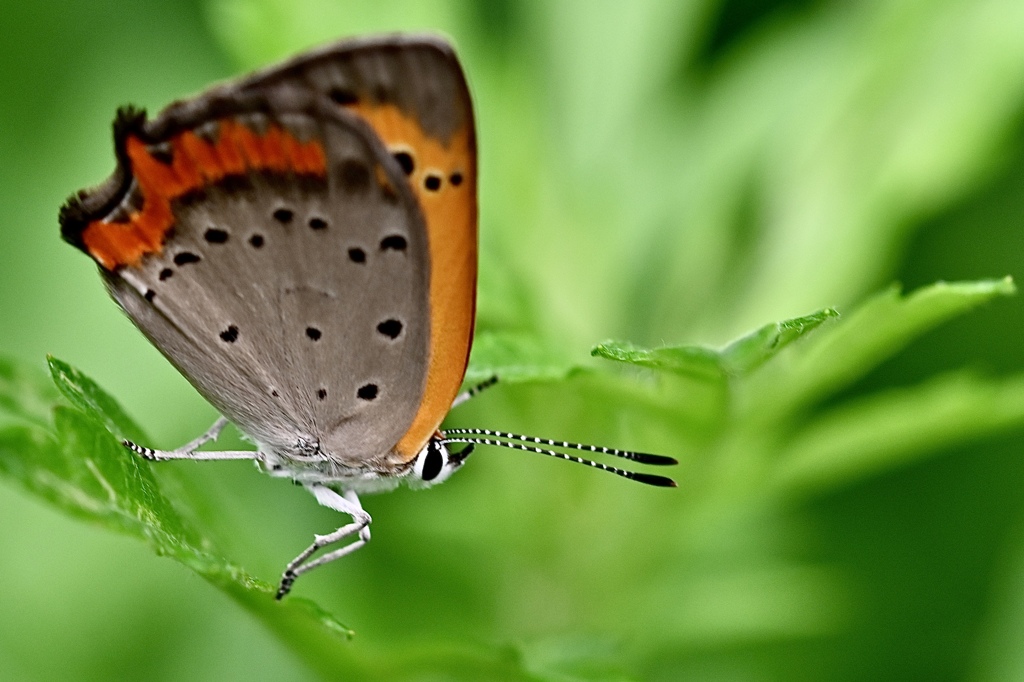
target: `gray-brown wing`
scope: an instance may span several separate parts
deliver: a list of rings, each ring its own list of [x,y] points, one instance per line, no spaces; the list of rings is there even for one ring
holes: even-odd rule
[[[307,101],[284,107],[258,95],[226,99],[217,93],[190,103],[190,119],[178,112],[145,125],[121,122],[119,137],[120,174],[61,216],[65,231],[99,262],[111,292],[135,323],[208,400],[265,448],[300,454],[319,444],[342,464],[359,467],[381,465],[412,422],[425,387],[430,335],[427,295],[430,272],[426,233],[421,214],[398,165],[363,121],[334,106]],[[114,197],[110,187],[119,178],[123,192]]]
[[[455,398],[466,369],[474,329],[477,263],[477,155],[471,98],[460,66],[451,47],[444,40],[428,36],[389,35],[375,38],[347,40],[306,53],[242,79],[211,88],[199,99],[175,103],[162,114],[159,123],[169,129],[194,118],[196,109],[230,106],[240,98],[253,95],[280,109],[293,109],[314,98],[361,117],[400,163],[426,222],[431,261],[430,312],[434,332],[430,341],[427,387],[414,420],[395,448],[399,460],[409,462],[439,426]]]
[[[361,118],[401,165],[406,181],[392,183],[405,202],[407,189],[411,189],[426,227],[430,267],[429,283],[430,319],[435,332],[430,335],[426,387],[411,424],[394,449],[399,461],[408,462],[437,428],[456,395],[466,367],[474,326],[477,258],[477,178],[475,133],[470,95],[453,50],[444,40],[428,36],[393,35],[366,39],[347,40],[309,52],[249,76],[211,88],[200,97],[172,104],[144,128],[151,139],[166,140],[201,121],[231,116],[241,106],[255,110],[288,111],[308,109],[317,101]],[[139,252],[158,247],[163,237],[159,230],[143,231],[132,250],[104,255],[101,248],[84,243],[85,228],[93,217],[106,215],[118,206],[132,182],[129,159],[120,147],[118,169],[105,185],[70,201],[62,213],[62,229],[65,239],[93,255],[104,267],[113,267],[122,258],[135,259]]]
[[[471,137],[471,147],[475,152],[475,136],[471,98],[462,70],[450,45],[441,38],[428,35],[393,34],[366,38],[347,39],[310,51],[237,80],[230,81],[207,90],[202,100],[193,99],[176,102],[168,107],[160,118],[170,127],[182,120],[194,119],[196,110],[208,106],[208,102],[222,97],[226,100],[235,99],[240,90],[257,92],[281,108],[292,108],[313,96],[325,98],[345,108],[360,108],[393,105],[417,122],[428,136],[447,143],[460,131],[467,131]]]
[[[313,94],[364,119],[401,165],[426,221],[431,263],[430,314],[435,333],[431,336],[427,387],[414,421],[394,450],[405,461],[411,460],[439,427],[458,392],[467,364],[474,329],[477,265],[477,157],[472,103],[463,73],[451,47],[440,38],[396,35],[338,43],[300,56],[241,81],[238,86],[248,92],[261,92],[285,104]]]

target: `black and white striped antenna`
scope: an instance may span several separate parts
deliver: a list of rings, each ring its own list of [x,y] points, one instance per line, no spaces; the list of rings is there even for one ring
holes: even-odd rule
[[[487,445],[538,453],[585,465],[645,484],[661,487],[677,487],[673,479],[663,476],[631,471],[603,464],[592,460],[551,449],[558,448],[605,454],[645,464],[659,466],[674,465],[678,463],[676,459],[665,456],[548,439],[485,429],[450,429],[442,432],[441,444],[462,443],[472,445]],[[546,445],[550,448],[539,447],[531,444]],[[469,452],[463,451],[463,457]]]

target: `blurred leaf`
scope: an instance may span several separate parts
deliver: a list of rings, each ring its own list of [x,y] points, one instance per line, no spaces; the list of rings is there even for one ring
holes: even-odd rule
[[[556,381],[564,379],[577,372],[584,371],[584,367],[567,359],[550,345],[545,345],[539,338],[523,333],[499,332],[482,332],[475,335],[465,380],[466,384],[475,384],[497,375],[503,383],[515,383]]]
[[[784,368],[789,386],[783,399],[779,400],[776,389],[767,385],[777,380],[778,376],[765,377],[766,383],[759,386],[760,390],[772,393],[774,403],[788,410],[818,400],[851,384],[929,330],[994,298],[1014,294],[1016,289],[1011,277],[998,280],[983,280],[971,282],[940,282],[903,296],[898,287],[893,287],[867,301],[827,333],[812,338],[792,366]]]
[[[717,404],[720,415],[707,418],[705,423],[717,423],[723,447],[740,447],[732,476],[748,476],[760,467],[755,454],[768,445],[772,465],[767,469],[772,487],[781,494],[820,492],[902,465],[909,460],[941,452],[944,445],[980,437],[1024,422],[1024,376],[997,381],[965,375],[939,377],[923,384],[849,401],[809,418],[800,415],[810,402],[829,398],[931,329],[992,299],[1016,293],[1011,279],[940,283],[904,295],[894,286],[830,325],[821,326],[839,315],[830,307],[810,315],[767,325],[717,350],[701,346],[685,346],[645,349],[626,343],[604,343],[593,348],[594,355],[712,384],[731,378],[728,391],[742,400],[721,399]],[[689,414],[687,403],[676,406],[677,415]],[[709,393],[704,402],[715,405]],[[768,362],[788,349],[775,363]]]
[[[453,3],[448,0],[397,0],[387,3],[380,3],[373,0],[350,0],[342,4],[331,0],[306,0],[298,3],[287,0],[211,0],[208,4],[208,13],[212,27],[240,65],[251,68],[275,59],[283,58],[298,49],[337,39],[342,36],[395,30],[436,32],[452,25]]]
[[[984,379],[964,372],[935,378],[922,385],[871,395],[828,411],[810,421],[786,448],[776,467],[776,483],[785,494],[819,493],[909,462],[916,458],[942,452],[957,444],[1024,423],[1024,375],[1002,379]]]
[[[627,672],[624,660],[628,656],[623,642],[607,637],[574,634],[569,636],[553,637],[528,643],[523,646],[524,666],[540,679],[552,682],[575,682],[585,680],[591,682],[627,682],[638,679]]]
[[[707,644],[713,642],[725,643],[745,639],[763,640],[781,637],[813,636],[838,629],[849,616],[850,604],[842,579],[832,567],[809,566],[792,563],[728,569],[722,567],[713,574],[695,577],[680,596],[676,608],[689,614],[679,628],[689,630],[679,634]]]
[[[1004,549],[1005,558],[994,581],[994,592],[982,631],[980,650],[971,679],[981,682],[1000,682],[1024,679],[1024,650],[1019,645],[1020,634],[1024,629],[1024,538],[1018,523]]]

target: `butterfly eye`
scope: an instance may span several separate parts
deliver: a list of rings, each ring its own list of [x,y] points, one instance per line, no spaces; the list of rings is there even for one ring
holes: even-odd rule
[[[426,445],[416,458],[414,468],[414,479],[411,483],[415,487],[421,487],[425,485],[434,485],[447,479],[462,463],[462,458],[451,456],[446,445],[434,438]]]
[[[422,459],[422,467],[418,473],[421,479],[426,482],[434,480],[440,474],[444,467],[446,460],[441,447],[432,442],[427,448]]]

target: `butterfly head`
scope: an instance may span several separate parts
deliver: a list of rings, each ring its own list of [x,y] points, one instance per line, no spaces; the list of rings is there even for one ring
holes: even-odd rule
[[[410,486],[416,488],[424,488],[433,486],[446,480],[463,465],[473,449],[472,444],[457,452],[452,453],[443,441],[441,435],[437,434],[430,439],[414,460],[412,471],[408,479]]]

